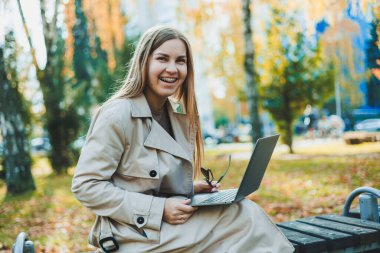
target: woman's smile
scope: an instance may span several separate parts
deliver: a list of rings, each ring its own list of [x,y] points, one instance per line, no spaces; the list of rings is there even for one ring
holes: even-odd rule
[[[171,83],[169,84],[175,83],[178,79],[179,78],[165,77],[161,77],[158,79],[166,83]]]

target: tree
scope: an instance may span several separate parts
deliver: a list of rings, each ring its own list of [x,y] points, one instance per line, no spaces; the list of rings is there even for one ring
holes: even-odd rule
[[[246,82],[246,86],[247,100],[249,109],[250,119],[252,126],[252,133],[251,131],[252,138],[252,142],[255,143],[257,139],[262,136],[261,125],[259,114],[259,95],[257,85],[255,82],[254,53],[254,49],[252,39],[251,17],[250,4],[251,0],[242,0],[243,19],[244,33],[244,47],[245,51],[244,58],[244,65]]]
[[[130,41],[126,38],[124,31],[124,26],[126,23],[126,18],[122,12],[122,5],[121,0],[110,0],[106,1],[98,0],[70,0],[65,3],[65,21],[68,28],[66,41],[68,48],[66,56],[73,59],[74,81],[73,85],[76,90],[76,100],[79,107],[79,111],[82,116],[88,117],[89,108],[95,104],[104,102],[111,94],[116,80],[123,78],[126,70],[122,67],[128,62],[131,57],[132,48],[130,44],[135,38]],[[86,129],[88,125],[83,125],[82,130]]]
[[[45,0],[40,0],[40,8],[43,30],[43,34],[46,51],[46,62],[45,67],[40,67],[37,62],[36,54],[24,16],[20,0],[17,0],[19,10],[26,35],[31,49],[31,53],[36,71],[36,75],[42,91],[46,111],[45,116],[46,121],[45,126],[47,130],[52,147],[52,151],[49,155],[50,161],[55,172],[59,174],[63,174],[67,172],[68,167],[72,165],[73,161],[70,150],[70,146],[77,135],[78,129],[78,118],[76,112],[75,105],[70,99],[65,97],[66,91],[68,90],[67,83],[64,77],[65,62],[64,61],[65,45],[61,29],[59,29],[58,20],[58,8],[60,4],[59,0],[55,1],[51,19],[47,19]]]
[[[75,0],[75,23],[72,29],[72,32],[74,39],[73,68],[75,76],[75,82],[74,86],[77,90],[76,94],[76,102],[80,110],[80,115],[88,115],[89,107],[96,101],[93,101],[94,97],[94,90],[92,86],[92,82],[94,73],[93,64],[93,60],[91,56],[92,50],[90,43],[90,38],[88,30],[88,24],[87,19],[83,10],[83,6],[82,0]]]
[[[367,40],[366,57],[366,65],[369,70],[369,76],[367,82],[367,89],[368,105],[374,107],[380,107],[380,80],[375,75],[374,70],[378,68],[378,64],[380,59],[380,50],[377,44],[379,39],[377,31],[377,27],[379,26],[379,19],[375,19],[371,24],[370,32],[371,38]]]
[[[66,51],[65,42],[61,29],[57,28],[56,32],[55,53],[51,63],[54,67],[50,76],[54,79],[50,81],[49,90],[45,90],[44,94],[50,94],[45,96],[44,95],[45,105],[49,107],[46,111],[45,117],[46,121],[46,127],[49,133],[49,136],[53,136],[50,140],[52,144],[52,151],[49,156],[54,170],[57,174],[63,174],[67,173],[67,169],[75,163],[77,157],[73,155],[72,144],[77,137],[80,127],[80,121],[81,119],[77,111],[77,102],[70,97],[75,97],[75,93],[72,89],[65,73],[66,69],[66,65],[64,59],[65,49]],[[42,86],[43,90],[46,89],[46,86]]]
[[[17,194],[36,189],[31,171],[31,162],[30,151],[27,139],[25,127],[24,116],[26,113],[23,107],[23,98],[19,90],[16,49],[16,44],[12,31],[6,37],[4,49],[0,47],[0,118],[1,132],[4,144],[4,152],[3,150],[7,190],[7,194]]]
[[[95,69],[94,77],[96,81],[96,86],[94,92],[96,100],[101,103],[105,101],[110,95],[112,93],[111,88],[113,83],[112,76],[112,71],[108,67],[108,56],[106,51],[101,48],[101,42],[99,38],[95,32],[94,37],[95,48],[94,50],[97,57],[93,61],[93,65]]]
[[[272,9],[273,16],[272,23],[267,30],[269,47],[268,60],[270,64],[269,71],[272,77],[270,81],[261,87],[264,108],[268,110],[276,122],[280,133],[284,142],[289,148],[291,153],[294,152],[292,147],[293,139],[293,125],[296,118],[300,115],[307,104],[316,105],[323,103],[326,97],[330,96],[333,90],[333,69],[331,65],[322,61],[322,55],[320,44],[313,46],[308,42],[304,33],[297,28],[295,20],[291,17],[287,17],[285,13],[278,9]]]
[[[97,19],[91,11],[84,12],[84,1],[80,0],[75,0],[75,22],[72,28],[73,42],[73,68],[75,77],[74,86],[76,92],[75,99],[80,111],[82,118],[81,122],[89,122],[83,119],[88,117],[90,108],[96,104],[103,103],[112,93],[112,87],[117,79],[121,78],[120,67],[127,63],[132,55],[132,50],[126,38],[123,43],[119,49],[116,42],[115,34],[110,30],[108,36],[103,32],[103,37],[106,38],[112,37],[107,42],[111,41],[112,49],[107,51],[102,48],[102,43],[108,40],[102,41],[97,28],[100,24],[95,19]],[[107,15],[102,15],[101,17],[104,23],[112,22],[112,13],[108,13],[113,10],[111,2],[100,2],[99,4],[105,5]],[[87,130],[88,124],[81,124],[82,131]],[[112,58],[109,57],[108,52],[111,52]],[[112,67],[110,66],[109,61],[113,62]]]

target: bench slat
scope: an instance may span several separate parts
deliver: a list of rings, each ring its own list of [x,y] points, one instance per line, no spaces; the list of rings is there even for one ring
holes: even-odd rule
[[[316,253],[323,252],[327,251],[327,243],[325,240],[295,231],[291,230],[281,227],[279,227],[280,229],[285,235],[295,248],[295,252],[294,253],[300,252],[305,253]]]
[[[328,250],[335,250],[347,248],[352,247],[354,244],[353,240],[349,240],[352,238],[352,235],[333,230],[319,227],[317,226],[311,225],[296,221],[291,222],[287,222],[279,223],[277,225],[281,227],[300,232],[301,233],[320,238],[326,240]]]
[[[304,251],[302,251],[301,247],[302,246],[297,244],[292,241],[290,241],[288,235],[289,235],[287,231],[289,231],[288,229],[286,232],[286,229],[279,227],[278,227],[284,234],[292,244],[295,249],[293,253],[304,253]]]
[[[378,241],[378,231],[376,230],[346,224],[327,220],[318,218],[316,217],[309,217],[307,218],[303,218],[296,221],[302,222],[308,224],[317,226],[353,235],[352,240],[354,241],[355,245],[360,245],[367,244]]]
[[[323,215],[319,216],[316,216],[319,218],[328,220],[342,223],[347,224],[353,225],[365,228],[376,230],[379,232],[380,232],[380,223],[364,220],[348,217],[341,216],[337,215]]]

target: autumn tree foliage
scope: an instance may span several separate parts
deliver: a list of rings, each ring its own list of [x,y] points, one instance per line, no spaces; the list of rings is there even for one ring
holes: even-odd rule
[[[19,86],[19,78],[17,64],[17,47],[13,32],[9,32],[6,36],[4,45],[0,49],[0,118],[1,134],[3,141],[3,154],[6,184],[7,188],[7,194],[19,194],[30,190],[34,190],[35,186],[31,171],[31,163],[30,150],[27,139],[27,134],[25,126],[28,112],[24,105],[24,99]]]
[[[67,83],[64,76],[65,66],[64,56],[65,52],[65,43],[63,37],[63,32],[58,21],[59,9],[61,4],[59,0],[53,1],[53,5],[52,15],[47,15],[47,6],[44,0],[40,0],[40,12],[43,30],[43,35],[46,51],[46,62],[45,66],[41,66],[37,63],[36,52],[30,36],[28,25],[25,20],[22,6],[19,0],[17,2],[25,31],[31,49],[31,53],[33,60],[33,64],[36,70],[36,74],[43,96],[45,108],[45,126],[51,143],[52,149],[49,155],[49,159],[55,172],[59,174],[65,173],[73,161],[70,156],[70,150],[69,145],[75,138],[78,128],[78,123],[75,112],[74,105],[69,103],[65,99],[65,93],[67,89]]]
[[[380,24],[379,19],[375,18],[371,25],[370,32],[371,38],[367,40],[366,59],[366,63],[368,70],[367,87],[368,101],[368,105],[374,107],[380,107],[380,79],[376,75],[376,71],[379,67],[380,59],[380,49],[378,45],[379,37],[377,30]]]
[[[74,143],[78,136],[84,135],[89,123],[91,109],[106,99],[112,91],[111,87],[117,78],[121,78],[125,65],[130,57],[131,48],[130,43],[126,39],[122,28],[125,23],[121,10],[121,0],[97,1],[99,6],[92,9],[106,10],[107,15],[99,15],[92,13],[90,8],[94,1],[82,0],[69,1],[65,3],[59,0],[52,2],[40,0],[40,9],[46,53],[46,63],[41,67],[37,62],[35,50],[30,34],[27,22],[24,17],[22,6],[19,0],[17,1],[27,37],[30,45],[33,62],[43,96],[45,108],[44,122],[52,147],[49,158],[54,171],[59,174],[65,174],[70,166],[76,162],[77,154]],[[105,28],[101,24],[107,24],[109,28]],[[120,57],[119,53],[127,53]],[[105,48],[103,44],[110,46]]]
[[[69,1],[66,5],[67,24],[69,33],[67,41],[71,48],[69,50],[73,55],[73,65],[75,84],[78,95],[77,102],[81,107],[84,114],[88,117],[88,110],[96,104],[104,102],[115,90],[115,86],[125,73],[125,67],[132,55],[133,47],[133,42],[138,38],[126,38],[124,31],[124,27],[127,21],[122,12],[121,4],[120,0],[99,1],[99,0],[77,0],[73,1]]]
[[[249,117],[249,110],[253,111],[253,108],[258,108],[256,115],[262,114],[268,108],[261,106],[268,102],[261,88],[272,80],[272,68],[276,67],[276,62],[271,55],[281,46],[270,47],[268,41],[267,34],[264,27],[268,22],[269,17],[258,15],[259,10],[266,10],[274,7],[285,13],[294,13],[299,7],[299,2],[290,2],[286,7],[277,1],[255,1],[248,6],[248,10],[251,14],[250,27],[253,31],[250,35],[244,36],[244,28],[248,27],[243,22],[244,10],[247,10],[246,4],[253,1],[208,2],[196,1],[195,6],[186,6],[187,12],[187,19],[192,21],[189,26],[190,32],[194,32],[195,40],[193,44],[195,49],[202,57],[206,63],[203,74],[209,78],[208,84],[212,93],[215,122],[217,126],[220,118],[226,124],[239,117]],[[310,4],[307,13],[317,20],[323,17],[323,12],[329,5],[329,1],[323,1]],[[280,41],[279,37],[287,34],[289,30],[299,29],[286,25],[289,19],[285,18],[277,20],[277,25],[282,27],[271,35],[272,44]],[[251,81],[258,89],[254,98],[248,104],[248,96],[254,89],[247,87],[245,77],[246,69]],[[217,99],[214,93],[219,90],[225,90],[225,97]],[[252,46],[250,56],[245,58],[245,45]],[[250,67],[245,66],[245,59],[250,61]],[[333,8],[344,7],[344,3],[340,3]],[[239,108],[236,108],[235,101],[239,102]],[[322,51],[322,45],[318,44],[318,49]],[[259,102],[256,106],[252,105],[255,101]],[[260,132],[253,130],[252,134]],[[303,112],[297,111],[298,116]],[[310,43],[309,47],[316,47]],[[247,44],[245,40],[251,40]]]
[[[267,30],[269,51],[268,52],[269,71],[271,78],[268,82],[262,85],[261,89],[264,108],[268,110],[276,122],[279,131],[285,144],[289,147],[291,153],[293,153],[293,125],[298,116],[301,114],[307,104],[316,105],[322,103],[333,92],[333,69],[330,63],[322,61],[322,55],[320,44],[313,45],[308,39],[303,31],[298,27],[296,22],[293,17],[288,15],[279,9],[272,9],[272,20]]]
[[[75,21],[73,26],[71,29],[73,37],[73,53],[72,66],[74,74],[73,82],[72,86],[75,91],[75,103],[77,106],[77,114],[83,117],[81,123],[86,123],[85,118],[88,117],[91,106],[95,102],[94,89],[94,64],[95,60],[92,54],[92,45],[90,45],[90,39],[88,20],[83,9],[83,0],[75,0],[75,17],[74,15]],[[86,129],[85,125],[82,129]]]

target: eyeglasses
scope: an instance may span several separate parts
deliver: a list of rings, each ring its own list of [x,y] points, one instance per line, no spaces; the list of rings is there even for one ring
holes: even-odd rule
[[[209,169],[201,168],[201,173],[205,176],[205,180],[209,185],[209,186],[213,188],[212,181],[214,180],[214,176],[211,170]],[[224,177],[227,173],[230,167],[231,161],[231,153],[229,156],[229,162],[227,168],[220,178],[218,179],[216,183],[220,183]]]

